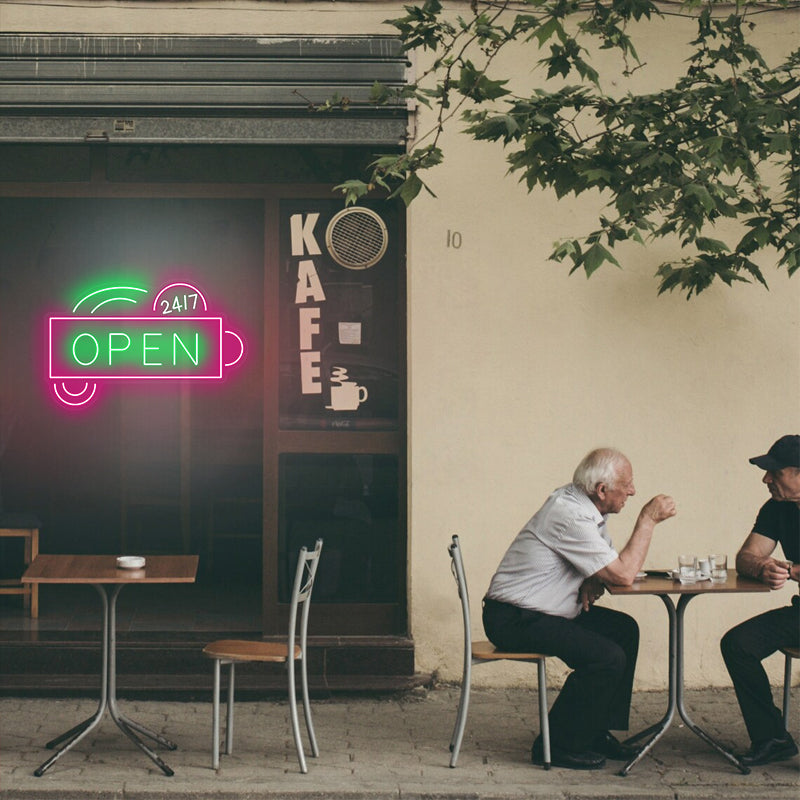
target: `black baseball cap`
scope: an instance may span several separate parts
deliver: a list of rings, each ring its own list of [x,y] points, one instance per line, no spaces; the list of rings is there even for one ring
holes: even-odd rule
[[[766,454],[750,458],[749,462],[766,471],[774,471],[790,466],[800,468],[800,435],[785,435],[774,443]]]

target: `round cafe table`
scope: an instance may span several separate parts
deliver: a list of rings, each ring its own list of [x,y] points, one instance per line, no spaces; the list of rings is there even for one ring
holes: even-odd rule
[[[605,584],[609,594],[617,596],[640,596],[654,595],[660,597],[667,610],[669,621],[669,682],[667,710],[660,721],[627,739],[626,744],[635,745],[641,742],[646,742],[633,758],[625,764],[618,774],[624,777],[646,755],[669,727],[676,711],[689,729],[715,749],[744,774],[748,774],[751,770],[739,762],[735,755],[690,719],[684,703],[684,618],[686,607],[691,600],[699,595],[768,592],[770,587],[759,581],[737,575],[730,569],[725,583],[713,583],[707,580],[684,584],[672,578],[669,570],[657,571],[647,571],[646,577],[628,586]],[[678,595],[677,605],[672,599],[671,595]]]

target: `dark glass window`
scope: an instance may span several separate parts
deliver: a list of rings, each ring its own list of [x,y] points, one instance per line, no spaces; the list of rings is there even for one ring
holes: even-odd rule
[[[41,551],[111,553],[200,552],[203,575],[244,574],[259,583],[262,540],[263,244],[264,207],[262,201],[222,199],[0,198],[0,481],[5,509],[35,512],[42,520]],[[83,408],[71,408],[55,398],[53,381],[47,380],[47,317],[73,315],[73,306],[93,288],[124,287],[97,295],[105,300],[89,317],[148,315],[158,289],[178,279],[199,287],[207,301],[209,315],[218,315],[247,342],[246,356],[219,381],[156,381],[98,380],[95,398]],[[149,302],[139,301],[125,286],[137,286]],[[171,317],[182,317],[183,309],[171,308]]]
[[[325,542],[314,592],[314,602],[353,603],[391,603],[399,601],[399,576],[405,565],[405,554],[398,551],[403,537],[398,532],[398,458],[392,455],[348,454],[283,454],[280,459],[279,555],[279,601],[288,603],[299,549],[304,545],[311,549],[319,537]]]

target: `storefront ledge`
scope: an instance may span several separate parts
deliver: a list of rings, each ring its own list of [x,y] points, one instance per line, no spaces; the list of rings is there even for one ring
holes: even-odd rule
[[[431,674],[417,673],[413,675],[348,675],[332,676],[326,679],[320,676],[309,676],[311,698],[322,699],[338,694],[355,693],[397,693],[432,687],[434,678]],[[207,675],[192,674],[188,675],[164,674],[128,675],[118,679],[118,695],[122,698],[150,698],[169,697],[173,699],[210,699],[212,679],[210,669]],[[93,674],[47,675],[3,675],[0,696],[55,696],[94,697],[100,690],[98,678]],[[285,696],[286,690],[286,676],[248,674],[237,676],[236,697],[243,701]]]
[[[344,691],[390,691],[405,690],[430,683],[430,676],[415,674],[413,640],[407,637],[383,637],[377,636],[335,637],[327,636],[310,639],[308,649],[308,670],[312,691],[323,694]],[[88,638],[78,637],[59,641],[4,641],[3,646],[4,655],[0,672],[0,693],[86,694],[99,691],[99,643]],[[203,644],[219,638],[258,638],[252,634],[240,637],[232,634],[210,634],[188,641],[168,642],[143,634],[131,642],[119,641],[117,655],[117,682],[120,692],[151,692],[155,688],[167,693],[190,693],[211,691],[211,663],[202,653]],[[242,663],[237,669],[237,686],[241,692],[268,692],[285,687],[285,668],[279,664]]]

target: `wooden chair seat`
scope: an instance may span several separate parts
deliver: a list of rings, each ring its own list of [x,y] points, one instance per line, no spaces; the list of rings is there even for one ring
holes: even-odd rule
[[[203,649],[203,653],[209,657],[227,660],[261,662],[273,662],[282,663],[288,660],[288,646],[286,642],[276,642],[245,640],[219,640],[209,644]],[[301,646],[297,643],[294,648],[295,660],[299,660],[302,654]]]
[[[534,653],[512,652],[498,650],[490,641],[473,641],[471,650],[473,659],[489,661],[492,660],[515,660],[525,662],[537,662],[547,657],[542,654]]]

